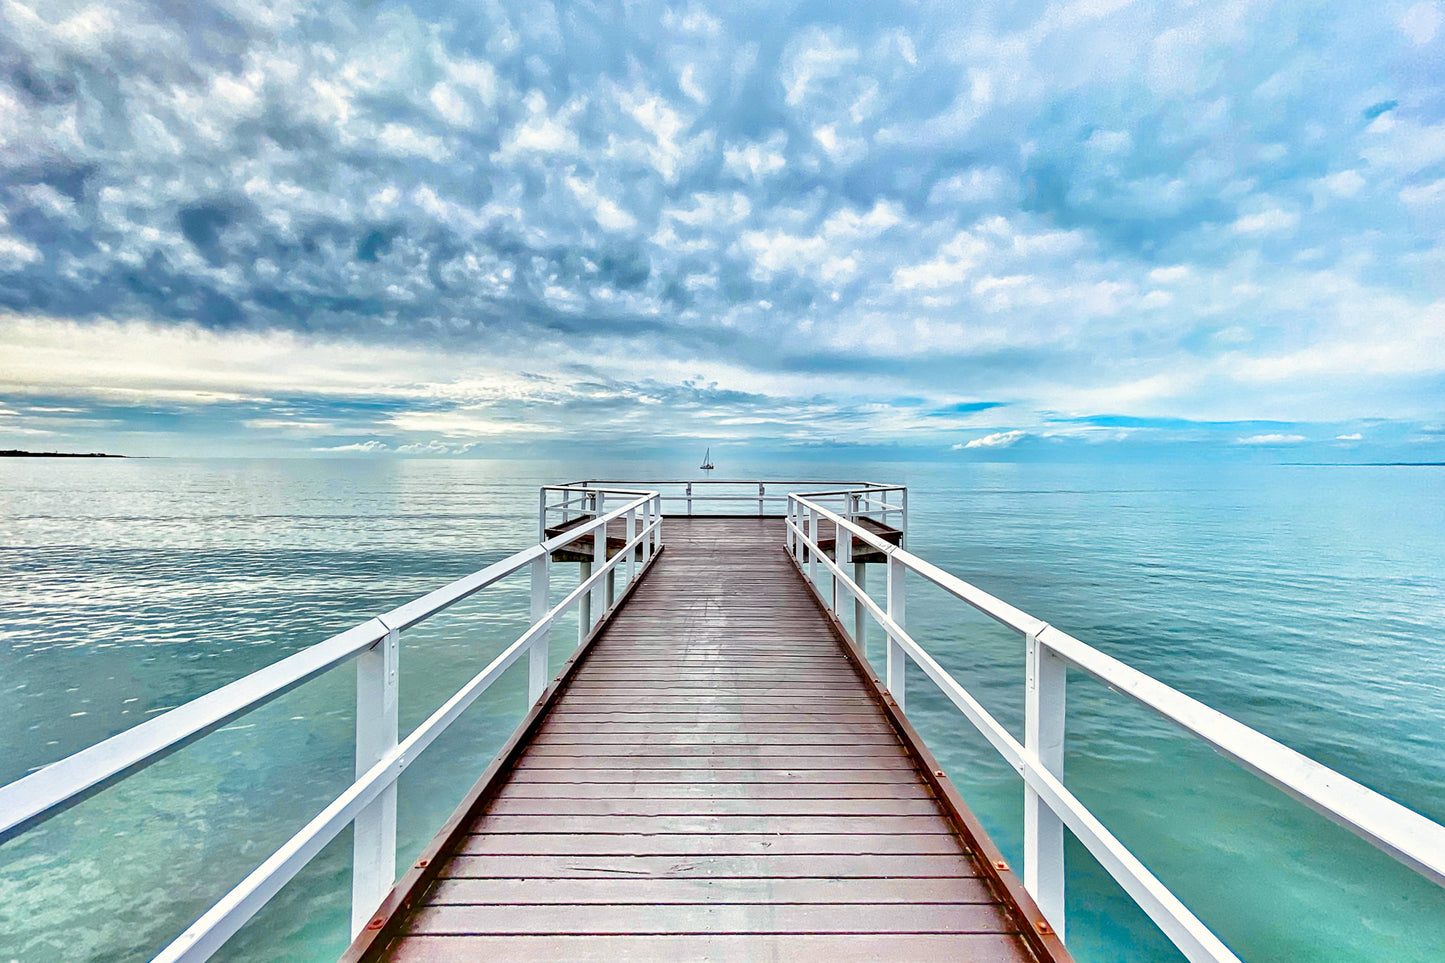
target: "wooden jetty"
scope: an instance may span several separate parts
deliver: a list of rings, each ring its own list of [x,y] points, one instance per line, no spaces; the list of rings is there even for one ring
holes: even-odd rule
[[[8,841],[317,676],[355,664],[355,780],[156,955],[153,963],[204,963],[348,827],[352,831],[350,961],[551,960],[1064,960],[1066,831],[1191,962],[1238,963],[1238,957],[1076,797],[1065,782],[1066,689],[1070,672],[1129,698],[1432,882],[1445,886],[1445,828],[916,556],[908,548],[908,490],[901,485],[708,479],[641,483],[589,480],[540,489],[536,544],[0,787],[0,844]],[[512,668],[526,664],[528,709],[508,741],[426,849],[397,880],[397,788],[409,765]],[[408,734],[399,729],[401,638],[411,627],[508,579],[530,578],[528,626]],[[931,684],[1022,778],[1022,866],[1012,867],[995,848],[905,716],[909,672]],[[1022,738],[1000,723],[909,632],[905,576],[1017,633],[1024,655]],[[562,626],[576,626],[577,643],[556,673],[548,652]],[[876,671],[859,646],[876,631],[885,657]]]
[[[823,608],[786,551],[782,518],[683,518],[667,520],[666,550],[538,704],[531,720],[354,943],[346,960],[944,960],[1012,961],[1068,959],[1064,948],[865,663]]]

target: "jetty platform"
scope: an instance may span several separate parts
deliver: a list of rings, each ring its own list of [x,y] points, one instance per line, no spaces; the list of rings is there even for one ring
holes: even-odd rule
[[[355,779],[242,880],[191,879],[200,892],[228,891],[153,956],[155,963],[205,962],[346,830],[351,838],[349,962],[473,960],[852,960],[1065,961],[1065,837],[1072,836],[1188,960],[1237,963],[1238,957],[1073,794],[1065,778],[1068,686],[1092,683],[1143,706],[1298,803],[1321,814],[1433,883],[1445,886],[1445,828],[934,565],[910,550],[908,489],[887,483],[712,480],[643,482],[588,480],[542,487],[536,507],[536,544],[0,787],[0,845],[322,674],[355,667]],[[502,678],[525,670],[526,708],[511,735],[421,854],[397,853],[397,790],[410,764]],[[400,667],[407,630],[510,579],[496,613],[527,599],[527,627],[510,643],[487,639],[475,673],[410,733],[399,731]],[[995,848],[954,784],[906,717],[909,679],[933,687],[1021,778],[1023,821],[1018,866]],[[956,602],[1017,634],[1023,655],[1022,734],[1000,723],[909,631],[908,584],[928,586],[932,625]],[[323,892],[316,905],[334,906],[341,893]],[[211,828],[245,837],[243,826]]]
[[[423,857],[428,865],[393,895],[347,954],[346,960],[941,960],[1014,961],[1068,959],[1038,911],[864,662],[832,621],[785,550],[782,518],[668,518],[665,550],[543,700],[532,726]]]

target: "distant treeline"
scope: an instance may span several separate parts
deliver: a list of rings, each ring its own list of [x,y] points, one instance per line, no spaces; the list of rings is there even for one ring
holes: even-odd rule
[[[51,457],[74,458],[124,458],[124,455],[114,455],[103,453],[35,452],[11,449],[9,450],[0,450],[0,457]]]

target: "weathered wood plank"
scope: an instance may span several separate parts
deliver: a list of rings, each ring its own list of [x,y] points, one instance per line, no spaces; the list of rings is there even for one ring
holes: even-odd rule
[[[969,856],[954,852],[944,854],[912,851],[900,854],[723,854],[719,855],[675,854],[598,854],[460,855],[443,869],[445,878],[593,879],[680,878],[843,879],[858,878],[970,878],[978,876],[978,870]]]
[[[680,907],[625,904],[584,904],[549,906],[424,905],[409,919],[409,934],[531,934],[546,932],[581,935],[598,934],[825,933],[1010,933],[1015,929],[996,906],[984,904],[871,905],[867,904],[719,904]]]
[[[532,746],[529,757],[537,760],[557,757],[588,758],[599,756],[698,758],[741,757],[760,759],[775,757],[802,757],[810,759],[825,757],[839,757],[843,760],[874,757],[896,759],[890,743],[864,744],[822,744],[802,749],[796,745],[755,744],[751,745],[700,745],[680,746],[667,744],[604,742],[599,739],[579,743],[550,743]],[[651,764],[638,761],[637,765]]]
[[[753,732],[763,734],[807,733],[834,734],[842,732],[853,733],[887,733],[891,731],[885,722],[860,722],[840,724],[775,721],[760,721],[740,720],[736,722],[662,723],[629,723],[617,722],[605,724],[605,732],[634,733],[640,735],[686,731],[692,733],[717,733]],[[597,723],[550,720],[542,726],[540,736],[544,737],[549,733],[600,731]]]
[[[698,733],[684,730],[668,733],[656,733],[649,735],[647,742],[652,745],[705,746],[834,746],[843,747],[881,745],[899,746],[899,741],[894,733],[862,733],[840,732],[810,733],[744,733],[740,732]],[[630,737],[593,730],[551,733],[546,742],[535,745],[558,746],[577,745],[634,744],[626,741]]]
[[[699,816],[869,816],[940,815],[939,806],[931,799],[724,799],[589,799],[543,798],[502,794],[491,806],[489,812],[496,815],[591,815],[666,816],[676,815]]]
[[[993,903],[995,897],[978,877],[912,878],[853,877],[751,878],[690,877],[658,879],[633,877],[626,879],[590,879],[450,878],[441,880],[428,894],[428,902],[437,905],[488,905],[621,904],[681,905],[703,903],[913,903]]]
[[[464,961],[489,960],[589,963],[615,963],[620,960],[665,963],[686,959],[714,961],[718,963],[755,963],[762,960],[827,960],[831,963],[875,963],[880,960],[906,960],[918,963],[1028,963],[1033,960],[1016,937],[996,934],[942,935],[918,934],[851,934],[837,935],[788,934],[784,935],[586,936],[412,936],[398,946],[391,958],[399,963],[460,963]]]
[[[631,784],[692,782],[697,783],[894,783],[901,779],[912,779],[907,772],[900,770],[786,769],[729,770],[701,769],[697,770],[677,769],[610,769],[600,768],[556,770],[518,767],[514,780],[518,782],[539,783],[609,783]]]
[[[872,783],[850,784],[828,783],[643,783],[630,785],[585,783],[511,783],[501,794],[511,798],[565,799],[743,799],[756,800],[785,799],[825,800],[836,799],[934,799],[932,792],[920,780],[912,783]]]
[[[645,816],[623,815],[514,815],[489,813],[478,825],[483,834],[536,833],[581,835],[595,833],[663,833],[713,836],[739,834],[803,835],[808,834],[937,834],[941,820],[936,816],[902,816],[873,814],[858,816],[809,815],[805,816],[727,815]]]
[[[620,832],[570,835],[558,834],[485,833],[466,837],[458,855],[521,855],[595,855],[626,856],[664,855],[692,857],[734,855],[843,855],[855,858],[870,855],[957,855],[964,851],[959,839],[951,834],[826,835],[822,834],[780,835],[776,833],[750,834],[628,834]]]
[[[632,772],[643,766],[650,771],[711,769],[716,771],[725,770],[789,769],[804,770],[857,771],[879,769],[913,771],[913,767],[907,759],[886,751],[886,747],[878,747],[878,751],[841,755],[783,755],[763,757],[748,755],[700,755],[686,752],[655,756],[643,756],[631,754],[613,755],[601,751],[583,756],[548,756],[530,755],[514,770],[519,773],[547,769],[625,769]]]

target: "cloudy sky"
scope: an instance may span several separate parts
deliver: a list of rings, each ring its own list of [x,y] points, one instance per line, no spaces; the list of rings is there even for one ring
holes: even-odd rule
[[[116,449],[138,454],[512,453],[748,446],[783,452],[855,444],[940,459],[1190,453],[1289,460],[1445,460],[1445,5],[1439,2],[780,3],[315,2],[240,0],[0,0],[0,447]]]

